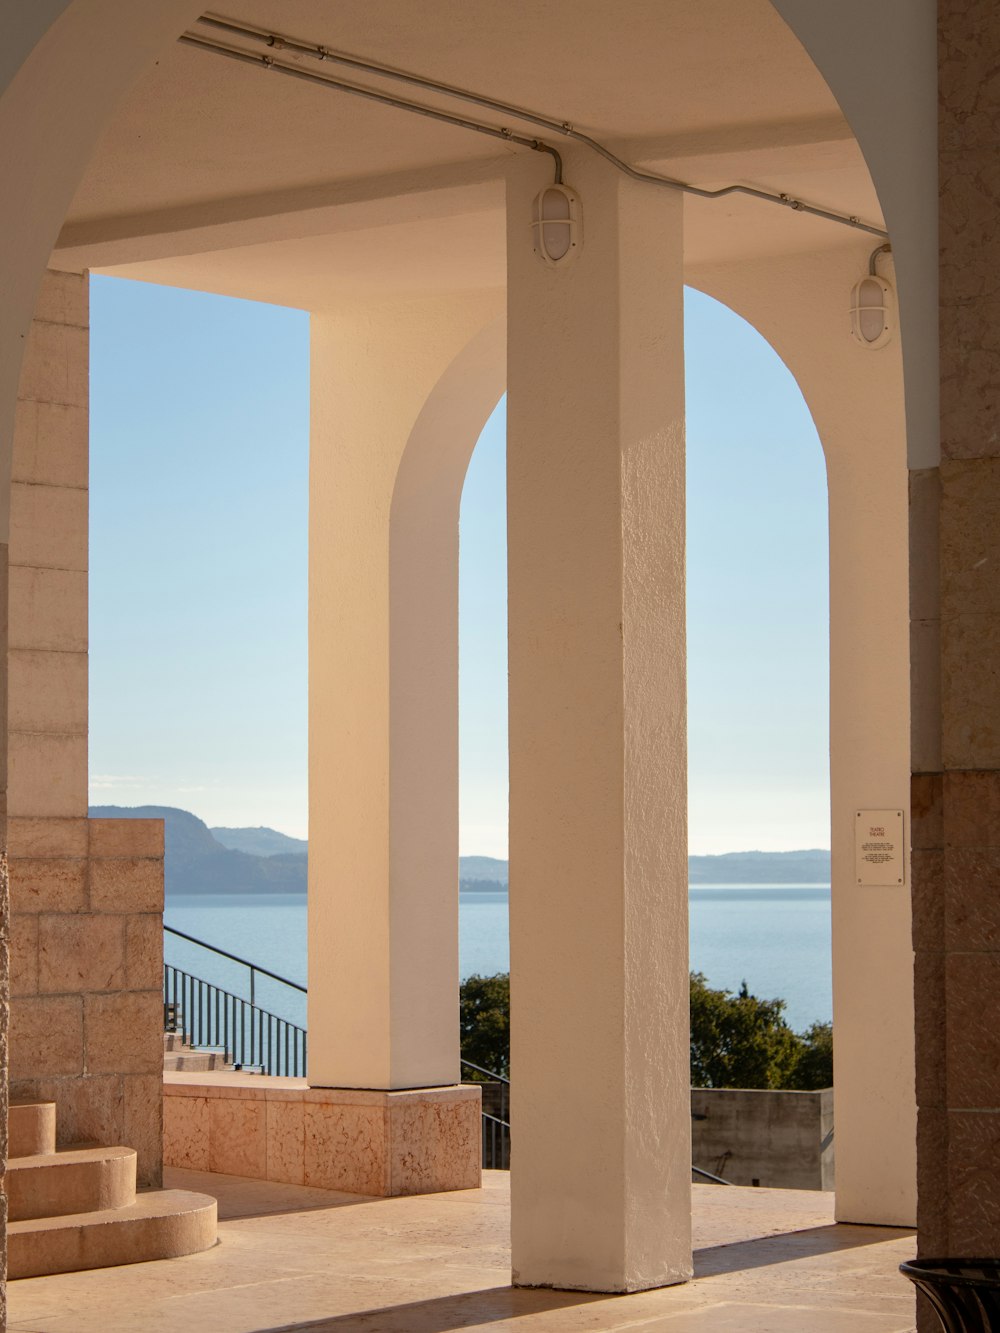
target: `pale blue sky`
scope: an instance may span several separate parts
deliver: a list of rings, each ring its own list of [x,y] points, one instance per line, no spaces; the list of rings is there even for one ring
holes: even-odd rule
[[[96,276],[92,283],[91,798],[95,803],[180,805],[214,824],[267,824],[299,836],[306,834],[306,535],[308,422],[308,317],[300,312]],[[826,487],[820,446],[801,396],[778,358],[748,325],[707,297],[690,292],[687,300],[690,798],[692,850],[696,852],[828,845]],[[462,852],[506,855],[504,415],[501,402],[475,451],[463,499],[461,594]]]

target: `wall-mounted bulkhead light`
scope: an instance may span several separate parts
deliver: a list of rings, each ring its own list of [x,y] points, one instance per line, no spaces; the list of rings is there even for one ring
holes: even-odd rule
[[[893,288],[889,282],[877,274],[869,273],[857,282],[852,290],[850,311],[852,335],[859,344],[871,350],[876,350],[886,345],[891,339],[895,323],[895,302]]]
[[[534,250],[548,266],[562,268],[572,261],[582,246],[582,216],[579,196],[570,188],[560,183],[546,186],[534,199],[532,211],[532,229]]]

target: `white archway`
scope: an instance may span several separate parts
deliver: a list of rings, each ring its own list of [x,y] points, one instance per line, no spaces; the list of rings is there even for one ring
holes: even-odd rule
[[[458,1082],[457,982],[458,766],[458,515],[464,473],[482,427],[504,389],[503,301],[498,294],[479,298],[417,302],[314,317],[310,549],[310,1075],[314,1085],[394,1089]]]
[[[770,342],[796,379],[814,419],[826,457],[830,512],[830,708],[832,891],[837,1217],[843,1221],[914,1225],[916,1210],[913,973],[909,871],[902,886],[859,888],[854,871],[854,820],[858,808],[909,807],[910,744],[906,438],[900,341],[872,353],[849,337],[847,313],[850,288],[867,267],[868,245],[840,249],[694,273],[688,281],[743,315]]]

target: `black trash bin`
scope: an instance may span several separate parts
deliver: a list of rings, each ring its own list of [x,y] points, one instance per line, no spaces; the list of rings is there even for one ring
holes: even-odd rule
[[[900,1269],[930,1301],[939,1317],[943,1333],[1000,1333],[1000,1258],[956,1258],[950,1259],[928,1258],[901,1264]]]

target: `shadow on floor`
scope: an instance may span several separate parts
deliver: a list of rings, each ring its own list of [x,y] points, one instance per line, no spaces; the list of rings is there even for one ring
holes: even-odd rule
[[[360,1333],[450,1333],[454,1330],[477,1328],[511,1318],[542,1312],[571,1309],[613,1299],[606,1295],[538,1289],[520,1289],[504,1286],[462,1294],[336,1316],[330,1318],[273,1327],[261,1333],[344,1333],[350,1330]]]
[[[250,1220],[271,1217],[293,1216],[301,1213],[320,1212],[380,1203],[385,1201],[379,1197],[355,1195],[346,1197],[334,1194],[329,1201],[294,1204],[279,1202],[272,1205],[252,1201],[246,1204],[238,1204],[228,1200],[218,1199],[218,1222]]]
[[[832,1224],[702,1248],[694,1251],[694,1277],[701,1278],[762,1267],[880,1243],[916,1233],[910,1229],[848,1224]]]

